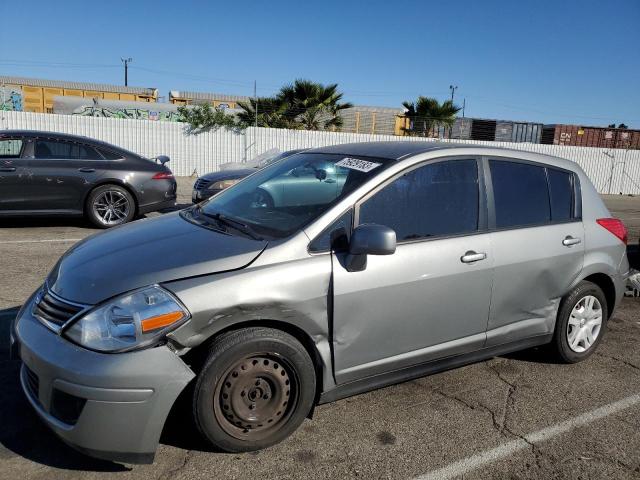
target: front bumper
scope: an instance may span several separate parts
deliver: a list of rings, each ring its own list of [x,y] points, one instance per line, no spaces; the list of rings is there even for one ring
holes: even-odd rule
[[[166,418],[177,397],[195,375],[185,363],[166,346],[125,353],[105,354],[90,351],[73,344],[48,329],[31,316],[31,299],[20,312],[15,324],[15,338],[23,364],[20,375],[21,385],[29,401],[44,422],[65,442],[84,453],[98,458],[129,463],[152,463]]]

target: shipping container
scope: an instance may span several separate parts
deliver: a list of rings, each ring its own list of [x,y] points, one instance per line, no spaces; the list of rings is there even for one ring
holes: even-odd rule
[[[497,120],[473,119],[471,129],[471,140],[494,141],[495,139]]]

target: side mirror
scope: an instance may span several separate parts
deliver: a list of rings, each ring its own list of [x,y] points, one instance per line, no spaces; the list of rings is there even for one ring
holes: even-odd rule
[[[352,272],[365,270],[367,262],[367,255],[389,255],[395,253],[396,247],[396,235],[394,230],[386,226],[374,224],[364,224],[355,228],[351,236],[349,243],[349,252],[346,258],[346,269]]]
[[[164,155],[160,155],[155,158],[156,163],[159,163],[163,165],[170,161],[170,159],[168,156]]]

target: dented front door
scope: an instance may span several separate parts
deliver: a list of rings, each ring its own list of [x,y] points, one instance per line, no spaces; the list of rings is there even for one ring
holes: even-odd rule
[[[456,238],[401,244],[393,255],[368,257],[366,270],[359,272],[349,272],[344,267],[344,254],[333,254],[333,288],[334,296],[333,337],[335,377],[338,383],[344,383],[445,357],[469,352],[483,347],[491,297],[493,258],[491,252],[490,233]],[[468,251],[482,252],[487,257],[479,261],[466,263],[463,258]]]

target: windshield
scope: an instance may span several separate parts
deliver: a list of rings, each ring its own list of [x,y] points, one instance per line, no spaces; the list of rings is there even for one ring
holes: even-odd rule
[[[318,217],[347,194],[384,169],[389,162],[383,159],[373,158],[354,158],[343,155],[328,154],[301,153],[281,160],[250,176],[236,185],[227,189],[200,206],[200,215],[211,218],[224,218],[249,227],[255,234],[278,238],[282,238],[293,234]]]

